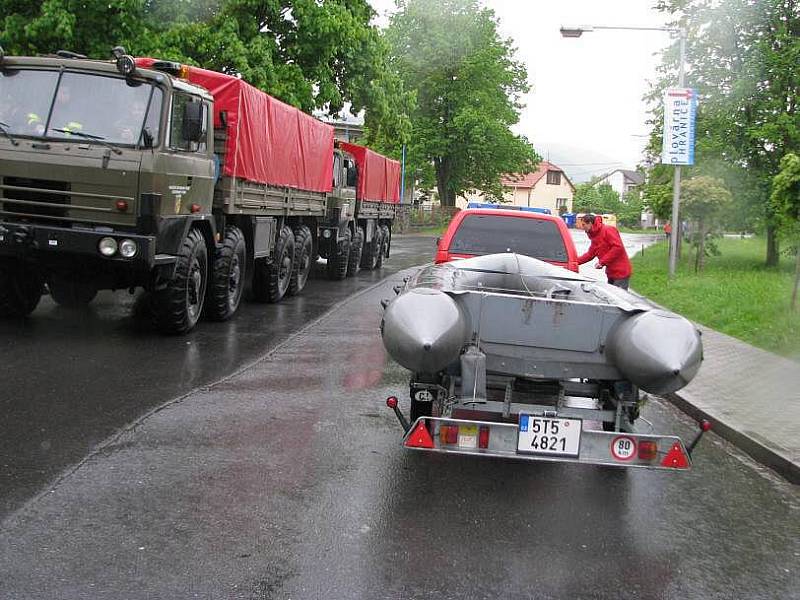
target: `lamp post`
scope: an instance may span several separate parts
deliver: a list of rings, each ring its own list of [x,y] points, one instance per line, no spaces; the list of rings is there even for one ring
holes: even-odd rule
[[[657,27],[607,26],[592,26],[570,27],[561,26],[560,31],[563,38],[579,38],[584,33],[588,33],[599,30],[658,31],[668,32],[679,36],[679,68],[678,87],[683,88],[685,84],[685,68],[686,32],[685,28]],[[679,217],[681,179],[681,166],[676,164],[673,179],[673,196],[671,216],[671,221],[673,228],[673,233],[670,237],[669,260],[669,278],[674,277],[677,263],[677,250],[678,238],[681,232]]]

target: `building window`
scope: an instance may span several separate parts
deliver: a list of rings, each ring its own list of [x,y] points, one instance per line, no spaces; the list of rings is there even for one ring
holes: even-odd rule
[[[548,171],[546,180],[547,184],[557,185],[561,185],[561,171]]]
[[[563,214],[567,212],[568,206],[568,198],[556,198],[556,208],[559,215]]]

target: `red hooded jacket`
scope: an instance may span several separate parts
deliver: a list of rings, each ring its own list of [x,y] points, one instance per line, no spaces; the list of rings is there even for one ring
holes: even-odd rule
[[[591,230],[586,233],[591,241],[588,251],[578,258],[578,263],[583,264],[597,257],[601,266],[606,267],[606,274],[609,279],[621,279],[631,276],[632,268],[619,233],[616,228],[603,224],[601,216],[597,216]]]

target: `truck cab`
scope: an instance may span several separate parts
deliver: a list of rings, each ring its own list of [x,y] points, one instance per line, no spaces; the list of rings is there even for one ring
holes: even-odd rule
[[[160,278],[168,278],[180,246],[195,221],[205,221],[200,231],[213,244],[214,222],[209,218],[215,177],[211,115],[212,98],[205,90],[156,71],[135,69],[122,73],[118,61],[85,60],[66,53],[55,57],[3,57],[0,68],[0,281],[7,291],[0,294],[0,312],[17,316],[33,311],[46,283],[56,302],[78,305],[90,300],[100,288],[156,287]]]

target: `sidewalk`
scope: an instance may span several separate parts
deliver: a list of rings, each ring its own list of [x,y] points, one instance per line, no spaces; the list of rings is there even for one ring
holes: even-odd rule
[[[687,387],[669,397],[678,407],[691,416],[711,420],[714,432],[732,442],[760,462],[772,468],[792,483],[800,484],[800,364],[755,347],[716,331],[700,326],[703,335],[704,361],[697,376]]]

